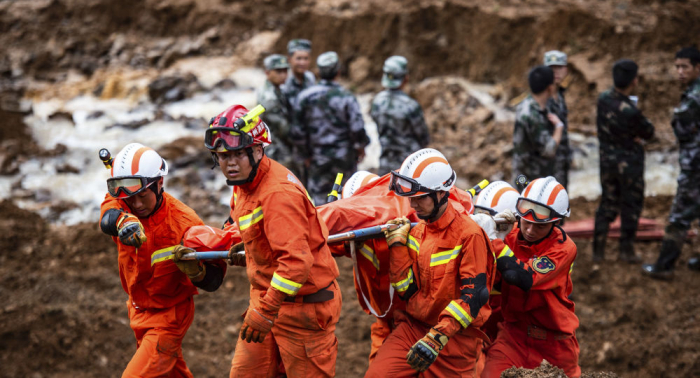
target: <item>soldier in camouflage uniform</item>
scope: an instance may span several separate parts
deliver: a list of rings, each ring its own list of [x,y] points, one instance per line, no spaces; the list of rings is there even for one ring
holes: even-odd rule
[[[315,76],[309,69],[311,54],[311,41],[304,39],[294,39],[289,41],[287,46],[288,54],[288,58],[290,65],[290,72],[282,88],[284,93],[287,97],[293,107],[300,92],[305,89],[315,84]]]
[[[382,86],[386,89],[375,96],[372,102],[370,114],[376,124],[382,149],[380,159],[379,176],[383,175],[400,167],[406,157],[412,153],[427,146],[430,142],[430,138],[428,128],[425,122],[422,109],[418,103],[403,91],[408,79],[407,59],[401,56],[392,56],[385,61],[383,68]]]
[[[691,46],[678,51],[675,58],[675,66],[681,83],[687,86],[682,96],[680,105],[673,110],[672,126],[679,143],[679,160],[681,171],[678,177],[678,187],[669,218],[669,223],[666,228],[659,257],[655,264],[646,264],[642,266],[642,272],[656,278],[671,278],[675,263],[680,256],[684,241],[691,222],[700,217],[700,63],[700,52]],[[700,264],[697,256],[689,260],[689,268],[698,270]]]
[[[603,261],[605,248],[610,223],[619,213],[621,217],[621,229],[619,259],[631,263],[639,263],[639,258],[635,255],[633,245],[644,200],[644,149],[641,139],[649,140],[654,134],[654,127],[642,114],[630,97],[638,84],[638,65],[630,60],[623,59],[615,63],[613,70],[614,87],[602,93],[598,98],[597,111],[597,131],[600,144],[600,177],[602,189],[601,200],[595,216],[595,226],[593,248],[593,261]]]
[[[305,89],[315,84],[315,75],[309,70],[311,55],[311,42],[306,39],[294,39],[289,41],[287,46],[288,54],[288,59],[290,66],[290,70],[287,78],[281,89],[288,102],[293,113],[294,109],[294,105],[300,92]],[[297,148],[293,147],[291,153],[291,162],[289,163],[292,171],[305,186],[307,185],[308,176],[303,162],[305,158]],[[295,115],[291,113],[291,119],[293,120]]]
[[[562,184],[568,191],[568,176],[572,158],[568,136],[568,111],[565,100],[564,94],[566,89],[561,84],[568,74],[567,59],[567,55],[561,51],[553,50],[545,53],[544,58],[544,64],[552,68],[554,76],[554,81],[556,88],[554,96],[547,101],[547,108],[548,112],[556,114],[564,125],[561,141],[556,151],[555,157],[554,176],[560,184]]]
[[[364,127],[364,123],[357,100],[351,93],[336,82],[340,66],[338,55],[334,52],[327,52],[318,56],[317,63],[321,79],[319,83],[302,91],[294,108],[295,118],[292,131],[294,140],[307,158],[308,183],[307,188],[317,206],[326,202],[327,196],[331,190],[337,173],[343,173],[346,178],[356,171],[357,162],[364,157],[364,148],[369,142]]]
[[[539,66],[532,69],[528,76],[528,80],[531,94],[526,97],[516,108],[516,118],[513,136],[514,145],[513,152],[513,179],[522,173],[531,181],[537,178],[551,176],[554,172],[556,149],[560,143],[564,127],[563,123],[556,114],[547,112],[546,107],[547,102],[555,93],[554,77],[552,69],[546,66]]]
[[[262,89],[257,93],[257,102],[265,107],[265,113],[261,116],[270,129],[274,143],[265,149],[265,153],[274,160],[282,164],[289,169],[298,177],[301,172],[297,171],[295,163],[297,162],[292,154],[293,145],[289,137],[289,132],[292,115],[292,110],[286,96],[281,90],[281,86],[285,81],[287,77],[288,62],[285,56],[278,54],[274,54],[265,58],[263,62],[267,78]]]

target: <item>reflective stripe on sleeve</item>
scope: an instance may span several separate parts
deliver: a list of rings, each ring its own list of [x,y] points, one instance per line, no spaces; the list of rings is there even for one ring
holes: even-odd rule
[[[502,257],[507,256],[511,257],[515,255],[514,254],[512,250],[506,245],[501,251],[498,256],[499,260]]]
[[[419,251],[420,245],[415,238],[411,235],[409,235],[408,242],[407,244],[410,249],[413,249],[418,255]]]
[[[454,249],[434,254],[431,256],[430,267],[445,264],[454,259],[458,256],[461,251],[462,246],[458,244]]]
[[[409,268],[407,278],[396,283],[391,283],[391,285],[395,288],[397,292],[401,293],[405,292],[408,288],[410,284],[414,283],[412,268]]]
[[[302,284],[297,283],[293,281],[286,279],[280,276],[275,272],[273,275],[271,282],[271,286],[276,289],[290,296],[295,296],[298,292],[302,286]]]
[[[260,221],[263,217],[262,206],[258,207],[253,212],[247,215],[240,217],[238,221],[239,230],[243,231],[248,228],[252,225]]]
[[[379,262],[375,253],[373,249],[366,244],[362,244],[364,245],[360,248],[360,253],[371,262],[378,271],[380,268]]]
[[[174,256],[172,252],[175,247],[176,246],[169,246],[171,247],[164,248],[156,251],[152,253],[151,258],[151,266],[159,262],[165,261],[167,260],[171,260]]]
[[[445,309],[465,328],[469,326],[473,319],[458,303],[453,300],[448,305]]]

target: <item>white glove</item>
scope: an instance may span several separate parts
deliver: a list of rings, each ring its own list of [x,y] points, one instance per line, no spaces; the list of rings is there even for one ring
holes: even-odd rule
[[[515,214],[510,210],[507,209],[495,215],[494,218],[495,222],[498,222],[496,228],[496,238],[500,239],[504,239],[513,229],[513,225],[517,220]]]
[[[496,224],[494,220],[490,215],[484,214],[471,214],[470,217],[473,220],[485,231],[490,240],[494,240],[494,239],[498,238],[496,228]]]

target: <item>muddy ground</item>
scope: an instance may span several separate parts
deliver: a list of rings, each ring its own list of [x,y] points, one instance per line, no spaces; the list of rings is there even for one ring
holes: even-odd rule
[[[524,91],[527,68],[538,63],[544,51],[555,47],[569,53],[573,80],[569,93],[571,129],[594,135],[595,95],[610,85],[609,70],[614,59],[629,57],[639,60],[642,79],[640,105],[657,126],[657,138],[647,149],[665,152],[677,148],[667,119],[680,91],[674,81],[670,60],[675,49],[698,41],[700,12],[693,2],[648,0],[580,2],[572,0],[524,1],[368,1],[359,3],[340,0],[301,1],[171,0],[124,1],[54,0],[0,2],[0,43],[7,49],[0,62],[0,174],[14,174],[27,158],[60,154],[60,149],[45,152],[35,146],[29,130],[23,125],[18,98],[39,95],[61,85],[69,72],[81,74],[87,84],[78,89],[100,95],[107,85],[100,78],[121,67],[159,72],[184,57],[240,55],[237,65],[258,64],[266,53],[283,51],[288,38],[307,37],[315,44],[314,56],[327,49],[338,50],[345,64],[343,79],[358,91],[376,90],[383,59],[392,54],[405,54],[411,62],[412,92],[423,104],[437,148],[444,149],[461,176],[471,181],[483,178],[508,178],[510,169],[509,143],[512,124],[495,122],[492,115],[473,105],[461,86],[423,80],[448,75],[498,86],[493,95],[509,100]],[[116,249],[111,240],[100,232],[96,221],[69,227],[54,225],[33,213],[19,209],[13,199],[0,202],[0,364],[0,377],[118,377],[135,350],[116,264]],[[642,278],[638,267],[615,262],[616,246],[611,240],[605,264],[592,264],[590,241],[576,240],[579,252],[573,276],[582,370],[601,377],[610,372],[622,377],[700,377],[699,277],[684,266],[690,254],[700,252],[697,239],[687,243],[673,282],[661,282]],[[185,358],[196,377],[226,377],[249,290],[243,270],[231,269],[221,290],[196,297],[196,316],[184,344]],[[352,284],[350,259],[338,259],[345,304],[337,332],[339,343],[338,377],[360,377],[367,367],[371,318],[360,310]],[[207,223],[218,226],[227,214],[209,194],[182,180],[167,183],[181,188],[185,202],[198,210]],[[187,146],[201,141],[181,140],[163,148],[166,159],[180,159],[179,168],[208,165],[206,153],[192,152]],[[643,215],[665,222],[672,197],[649,197]],[[579,199],[572,202],[573,219],[591,218],[598,203]],[[270,50],[247,54],[251,39],[262,35],[273,39]],[[660,243],[643,242],[636,249],[646,262],[654,261]],[[74,205],[48,202],[53,215]],[[128,97],[129,88],[120,88],[112,95]]]

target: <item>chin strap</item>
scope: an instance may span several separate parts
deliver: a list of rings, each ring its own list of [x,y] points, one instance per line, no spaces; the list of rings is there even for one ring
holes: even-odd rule
[[[448,202],[449,196],[449,192],[447,192],[445,196],[440,200],[438,202],[437,196],[437,192],[432,192],[428,195],[433,199],[434,208],[432,212],[427,216],[422,216],[418,215],[419,219],[425,220],[429,222],[435,222],[437,214],[442,206]]]
[[[227,185],[232,186],[238,186],[243,185],[249,183],[253,181],[257,173],[257,171],[260,161],[255,162],[253,155],[252,147],[247,147],[246,150],[247,155],[252,168],[252,169],[249,175],[246,179],[238,180],[226,180]],[[263,156],[264,154],[264,148],[263,150]]]

